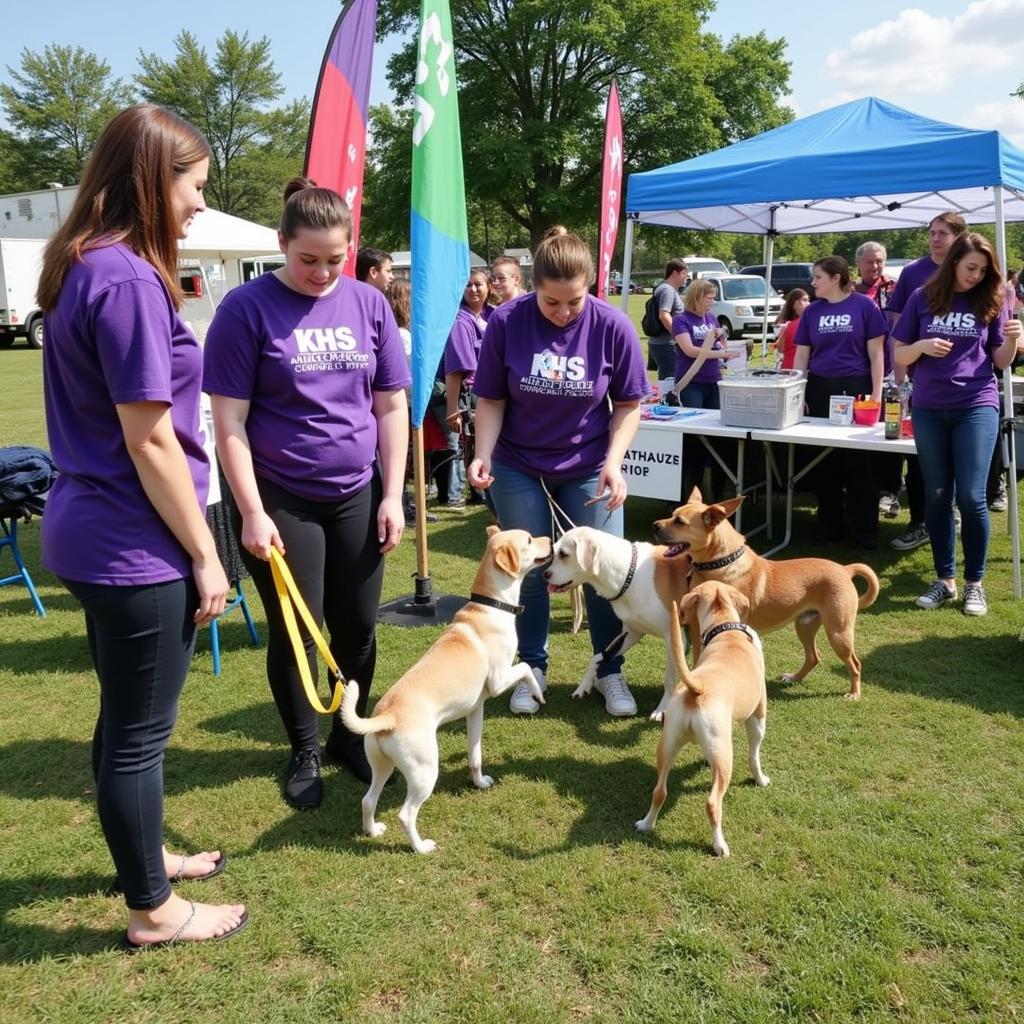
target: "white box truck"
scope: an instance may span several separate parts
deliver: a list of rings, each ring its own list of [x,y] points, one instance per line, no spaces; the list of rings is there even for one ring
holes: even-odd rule
[[[25,335],[31,348],[41,348],[43,343],[43,315],[37,304],[36,295],[46,238],[13,238],[0,236],[0,347],[10,347],[18,335]]]

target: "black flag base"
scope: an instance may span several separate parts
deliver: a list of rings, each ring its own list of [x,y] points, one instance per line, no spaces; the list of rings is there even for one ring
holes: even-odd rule
[[[467,602],[467,598],[456,595],[445,595],[435,598],[432,591],[432,581],[430,577],[415,576],[415,594],[405,595],[380,606],[377,618],[378,622],[408,627],[417,627],[448,624],[457,611]]]

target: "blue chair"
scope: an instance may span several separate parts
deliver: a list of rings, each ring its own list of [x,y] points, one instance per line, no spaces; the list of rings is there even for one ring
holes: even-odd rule
[[[17,531],[19,517],[22,513],[20,508],[8,505],[0,507],[0,529],[3,533],[0,537],[0,553],[5,547],[10,549],[18,570],[15,574],[0,579],[0,586],[16,583],[24,584],[28,590],[38,616],[42,618],[46,617],[45,611],[19,549]]]
[[[259,634],[255,627],[246,598],[244,594],[240,580],[234,579],[233,584],[237,594],[226,606],[223,614],[210,622],[211,651],[212,655],[214,675],[219,676],[221,672],[220,645],[218,623],[220,618],[228,614],[236,608],[240,608],[244,617],[251,641],[253,646],[258,646],[260,642]]]

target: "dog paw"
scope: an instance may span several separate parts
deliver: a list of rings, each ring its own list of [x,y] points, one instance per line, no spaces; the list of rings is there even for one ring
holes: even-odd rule
[[[771,781],[770,777],[762,773],[760,776],[755,776],[755,781],[757,785],[762,787],[766,787],[770,785]]]
[[[844,694],[844,699],[854,701],[861,699],[861,694],[859,690],[855,692],[851,691]]]
[[[779,682],[787,684],[790,684],[797,681],[797,673],[785,673],[780,677]]]
[[[573,692],[571,695],[571,699],[582,699],[589,695],[592,686],[586,682],[582,682]]]
[[[653,826],[649,824],[646,818],[635,821],[634,827],[637,832],[648,834],[653,831]]]
[[[435,851],[438,845],[432,840],[427,839],[420,841],[419,845],[415,848],[417,853],[422,854],[429,854]]]
[[[536,702],[541,705],[543,705],[546,703],[543,692],[538,688],[530,692]]]
[[[714,846],[714,852],[716,856],[723,858],[727,858],[731,856],[731,851],[727,844],[723,840],[723,842]]]
[[[494,784],[494,778],[488,775],[481,775],[473,780],[475,786],[480,789],[490,789]]]
[[[367,831],[367,835],[374,838],[377,838],[381,836],[385,833],[387,828],[386,824],[378,822],[374,822]]]

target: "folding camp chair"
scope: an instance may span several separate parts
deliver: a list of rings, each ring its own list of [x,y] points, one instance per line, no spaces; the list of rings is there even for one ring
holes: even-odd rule
[[[9,548],[19,571],[0,580],[0,586],[16,583],[23,583],[28,590],[38,616],[42,618],[47,616],[20,551],[18,543],[18,519],[25,517],[26,513],[20,506],[0,505],[0,555],[4,548]]]

